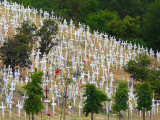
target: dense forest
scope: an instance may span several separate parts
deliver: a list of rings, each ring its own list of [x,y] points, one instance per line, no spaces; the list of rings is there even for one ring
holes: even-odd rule
[[[28,5],[35,8],[39,10],[41,8],[51,13],[52,9],[56,15],[61,16],[69,21],[71,18],[73,19],[75,24],[78,25],[79,23],[80,22],[90,26],[91,33],[98,30],[99,33],[104,32],[105,32],[109,35],[114,35],[119,41],[119,39],[126,40],[130,41],[134,43],[139,43],[145,47],[153,48],[154,51],[160,50],[160,13],[159,15],[160,9],[160,0],[12,0],[24,5],[27,7]]]

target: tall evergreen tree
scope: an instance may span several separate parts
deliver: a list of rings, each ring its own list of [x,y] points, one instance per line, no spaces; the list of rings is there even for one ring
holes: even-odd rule
[[[145,120],[145,111],[151,110],[152,106],[152,90],[150,86],[149,87],[149,83],[143,82],[145,83],[138,84],[136,87],[136,91],[135,91],[137,99],[137,105],[138,103],[137,109],[139,110],[143,110],[143,120]]]
[[[84,97],[88,97],[87,98],[84,103],[85,104],[83,110],[83,111],[87,117],[90,112],[91,114],[91,120],[93,120],[93,115],[94,113],[98,114],[100,109],[102,108],[102,104],[101,103],[108,100],[108,99],[105,93],[104,93],[96,88],[94,84],[87,84],[86,86],[86,90],[84,96]]]
[[[34,114],[38,114],[41,110],[43,108],[43,104],[42,103],[41,98],[44,98],[43,92],[43,88],[41,87],[42,81],[42,77],[43,73],[41,72],[34,72],[36,73],[31,73],[31,77],[32,81],[27,83],[28,84],[23,87],[26,91],[26,95],[29,97],[26,99],[25,98],[24,108],[27,114],[30,114],[28,115],[32,114],[32,120],[34,120]]]
[[[114,100],[113,111],[117,112],[117,115],[119,112],[119,120],[121,119],[120,111],[121,113],[122,109],[124,111],[128,109],[128,103],[127,105],[129,97],[128,94],[128,87],[126,82],[121,82],[119,85],[117,90],[115,94]]]

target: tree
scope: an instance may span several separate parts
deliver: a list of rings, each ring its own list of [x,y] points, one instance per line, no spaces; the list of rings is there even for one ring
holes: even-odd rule
[[[21,34],[20,34],[18,35],[12,39],[13,38],[8,38],[8,41],[4,43],[4,44],[0,49],[0,56],[2,60],[3,64],[5,64],[7,68],[10,64],[11,69],[12,67],[13,74],[16,66],[20,66],[21,69],[25,67],[30,67],[31,62],[29,58],[31,50],[27,41],[27,37],[25,35]]]
[[[87,16],[85,22],[86,20],[86,24],[90,26],[91,32],[95,31],[93,30],[98,30],[100,32],[106,32],[108,33],[109,31],[108,24],[111,20],[115,20],[118,19],[117,13],[115,12],[111,12],[107,10],[102,11],[101,9],[100,11],[96,13],[92,13],[88,15]]]
[[[46,20],[44,20],[43,25],[37,33],[38,36],[41,37],[40,46],[40,50],[42,53],[43,56],[44,52],[47,54],[48,54],[51,48],[56,45],[53,41],[53,37],[55,40],[55,37],[57,33],[58,27],[56,22],[50,19]]]
[[[160,98],[160,68],[159,66],[157,70],[154,69],[150,70],[148,80],[147,80],[150,84],[152,89],[154,92],[156,97],[159,98]]]
[[[76,26],[78,26],[78,24],[81,20],[82,17],[81,16],[82,12],[80,12],[84,9],[82,9],[84,4],[84,0],[70,0],[69,5],[69,7],[71,11],[72,16],[71,14],[70,18],[74,18],[73,19],[75,22]]]
[[[106,4],[106,8],[112,11],[117,11],[119,16],[120,16],[121,19],[125,18],[128,15],[132,17],[142,16],[145,12],[147,6],[149,2],[148,2],[145,0],[106,0],[108,1],[104,4]]]
[[[42,81],[42,77],[43,73],[41,72],[34,72],[36,73],[31,73],[31,77],[32,81],[27,83],[28,84],[23,87],[24,89],[25,91],[26,89],[26,94],[28,97],[29,98],[25,99],[24,106],[24,108],[27,114],[30,114],[28,115],[32,114],[32,120],[34,120],[34,114],[38,114],[38,112],[40,112],[43,107],[43,105],[41,99],[42,98],[44,98],[43,92],[43,88],[41,87]]]
[[[124,67],[124,71],[130,74],[130,77],[136,80],[137,81],[142,82],[146,82],[150,83],[152,89],[155,93],[156,98],[157,97],[160,97],[160,71],[159,67],[155,64],[155,61],[154,61],[145,54],[139,54],[134,60],[130,60]]]
[[[119,120],[121,119],[120,116],[120,112],[123,110],[124,111],[128,109],[128,104],[127,103],[129,98],[128,95],[128,87],[126,82],[120,82],[120,83],[115,94],[114,100],[113,111],[117,112],[117,115],[119,112]]]
[[[85,22],[85,19],[87,19],[87,16],[90,14],[97,13],[98,11],[99,9],[100,11],[99,6],[99,1],[97,0],[83,0],[83,4],[82,8],[81,12],[82,10],[81,16],[82,20],[81,18],[82,22]]]
[[[137,105],[138,103],[137,109],[139,110],[143,110],[143,120],[145,120],[145,111],[151,110],[152,106],[152,90],[150,86],[149,87],[149,83],[143,82],[145,83],[138,84],[136,87],[136,91],[135,91],[137,99]]]
[[[67,103],[67,97],[68,99],[67,95],[68,91],[67,93],[68,87],[71,83],[74,83],[72,79],[73,78],[67,77],[68,75],[67,76],[68,73],[65,69],[64,80],[62,77],[62,81],[63,80],[65,84],[64,85],[64,90],[62,100],[61,115],[61,116],[60,120],[62,120],[62,109],[64,113],[63,120],[65,120],[65,114],[66,116],[65,112]],[[71,62],[69,62],[70,50],[70,48],[68,48],[67,51],[67,61],[65,62],[65,66],[64,67],[66,68],[70,66],[71,66]]]
[[[83,111],[87,117],[90,112],[91,114],[91,120],[93,120],[93,115],[94,113],[98,114],[100,109],[102,108],[102,104],[101,103],[109,99],[106,97],[108,96],[104,95],[106,94],[96,88],[94,84],[87,84],[86,86],[86,90],[84,96],[85,97],[87,97],[86,101],[83,103],[85,104],[83,110]]]
[[[72,78],[66,77],[63,79],[65,80],[64,93],[62,104],[63,105],[64,105],[64,113],[63,120],[65,120],[65,113],[67,101],[67,94],[68,86],[73,82]],[[63,110],[63,106],[62,107]],[[62,117],[62,116],[61,115],[61,117]]]
[[[152,63],[150,57],[145,54],[138,54],[140,55],[136,56],[134,60],[130,60],[124,67],[124,71],[130,74],[131,74],[131,78],[135,79],[137,81],[144,82],[142,81],[147,81],[148,77],[149,79],[149,74],[150,70],[149,67],[151,64]]]
[[[122,20],[115,19],[113,20],[109,23],[108,24],[109,33],[112,35],[117,36],[115,37],[121,38],[126,40],[127,39],[132,38],[136,39],[140,37],[141,30],[140,23],[140,17],[133,18],[129,16],[127,16]]]
[[[30,67],[31,63],[30,58],[31,48],[33,45],[33,39],[34,33],[36,30],[37,29],[35,25],[29,21],[24,21],[21,26],[22,27],[17,28],[18,34],[17,34],[12,38],[8,38],[4,44],[0,49],[0,56],[4,64],[5,64],[8,68],[9,64],[12,69],[12,70],[14,74],[15,67],[18,66],[22,69],[25,67]]]
[[[142,28],[144,40],[148,43],[148,47],[152,47],[154,51],[155,50],[156,52],[156,50],[160,50],[159,46],[160,46],[160,20],[159,21],[160,17],[160,13],[159,15],[160,7],[160,1],[158,0],[156,0],[156,1],[150,4],[145,15],[144,16],[143,20],[143,24]]]
[[[18,34],[22,34],[26,35],[28,40],[26,41],[29,41],[31,45],[33,43],[34,37],[36,34],[35,35],[37,28],[34,23],[30,22],[32,21],[26,20],[28,21],[24,21],[21,26],[22,27],[17,28]]]

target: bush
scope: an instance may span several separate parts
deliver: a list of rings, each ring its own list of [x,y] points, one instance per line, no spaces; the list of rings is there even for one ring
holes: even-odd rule
[[[119,20],[117,19],[113,20],[108,24],[109,32],[110,34],[115,36],[126,40],[127,39],[132,38],[137,39],[139,38],[141,34],[140,21],[140,17],[133,18],[129,16],[126,16],[123,20]]]
[[[109,32],[108,23],[113,20],[117,20],[118,18],[117,13],[115,12],[111,12],[106,9],[106,10],[103,11],[103,10],[98,11],[100,12],[94,13],[89,14],[85,20],[86,24],[89,25],[89,26],[91,30],[92,33],[94,30],[98,30],[100,32],[107,32],[107,33]]]

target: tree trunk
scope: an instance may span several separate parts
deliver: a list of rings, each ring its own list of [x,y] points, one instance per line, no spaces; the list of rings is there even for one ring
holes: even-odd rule
[[[91,120],[93,120],[93,105],[92,107],[93,102],[92,91],[91,91],[90,95],[91,93],[90,97],[91,95]]]
[[[61,112],[61,116],[60,120],[62,120],[62,115],[63,109],[64,97],[64,93],[63,95],[62,101]]]
[[[93,111],[91,111],[91,120],[93,120]]]
[[[65,94],[65,98],[64,111],[64,119],[62,120],[65,120],[65,112],[67,99],[67,84],[66,86]]]
[[[109,116],[110,112],[109,107],[109,101],[108,104],[108,120],[109,120]]]
[[[150,111],[150,120],[151,120],[151,109]]]
[[[34,120],[34,113],[32,113],[32,120]]]
[[[12,69],[13,77],[15,77],[15,73],[14,75],[15,70],[13,66]]]
[[[145,109],[143,107],[143,120],[145,120]]]
[[[121,120],[121,113],[119,111],[119,120]]]
[[[128,109],[128,120],[129,120],[129,107]],[[129,103],[128,102],[128,104],[129,104]]]
[[[41,112],[41,120],[42,120],[42,110]]]

